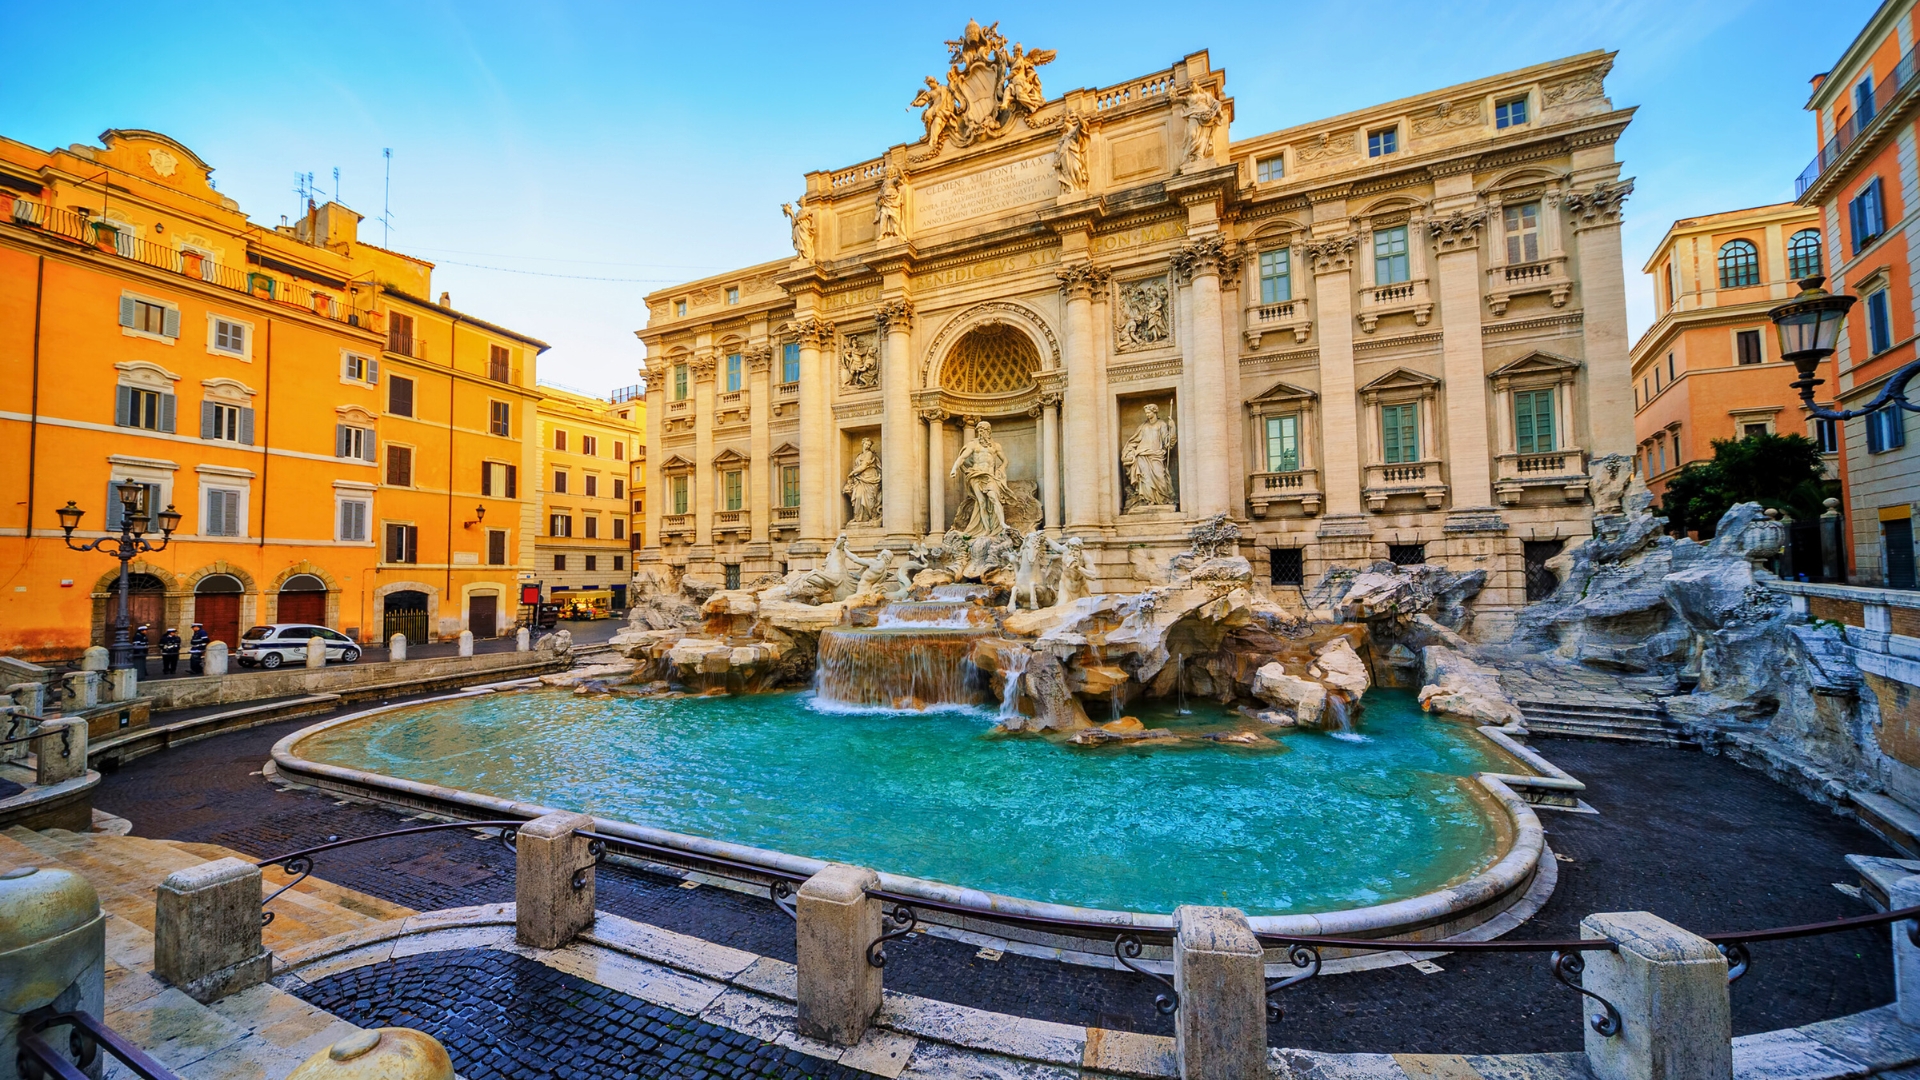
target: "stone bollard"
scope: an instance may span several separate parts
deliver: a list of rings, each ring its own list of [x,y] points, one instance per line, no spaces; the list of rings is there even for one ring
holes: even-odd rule
[[[522,626],[516,630],[516,652],[528,652],[531,648],[531,637],[529,628]]]
[[[64,677],[65,691],[65,709],[79,709],[92,708],[98,704],[100,673],[92,670],[66,672]]]
[[[40,725],[41,736],[32,742],[37,760],[36,785],[47,786],[84,776],[88,768],[87,745],[88,727],[86,721],[77,719],[44,720]]]
[[[592,816],[562,812],[542,816],[519,828],[516,841],[516,939],[522,945],[550,949],[562,947],[593,923],[595,918],[594,859],[588,839],[574,835],[576,830],[594,828]]]
[[[229,651],[225,641],[213,640],[207,645],[204,662],[204,674],[211,676],[225,676],[229,669]]]
[[[36,716],[44,714],[46,705],[45,696],[45,684],[34,682],[22,682],[9,685],[6,689],[6,695],[16,707],[23,709],[28,713]]]
[[[446,1049],[431,1035],[409,1028],[380,1028],[357,1032],[316,1053],[287,1076],[287,1080],[455,1080],[454,1068]]]
[[[326,664],[326,640],[316,635],[309,638],[306,645],[305,666],[309,669],[317,669],[324,668]]]
[[[137,696],[138,690],[139,672],[135,669],[114,669],[105,673],[105,700],[117,702],[130,700]]]
[[[407,657],[407,639],[403,633],[396,633],[390,636],[388,645],[390,661],[404,661]]]
[[[1174,983],[1179,1000],[1176,1015],[1176,1051],[1182,1080],[1233,1080],[1266,1075],[1267,1031],[1263,949],[1240,909],[1220,907],[1180,906],[1174,911]]]
[[[262,874],[260,868],[231,856],[173,872],[158,887],[154,931],[154,974],[204,1004],[266,981],[270,977],[272,957],[262,946]]]
[[[1581,937],[1617,942],[1618,952],[1588,951],[1581,954],[1586,966],[1580,980],[1586,990],[1613,1004],[1621,1016],[1621,1030],[1610,1038],[1595,1031],[1587,1019],[1604,1008],[1583,994],[1579,1002],[1588,1066],[1594,1080],[1730,1080],[1732,1069],[1730,1003],[1726,960],[1714,944],[1647,912],[1591,914],[1581,921]]]
[[[797,893],[797,981],[798,1027],[801,1035],[848,1047],[860,1041],[882,1001],[882,970],[868,963],[867,948],[882,934],[882,902],[867,893],[879,887],[878,875],[870,869],[832,863],[805,881]]]
[[[463,657],[471,657],[474,653],[474,637],[471,630],[462,630],[458,638],[458,656]]]
[[[1920,947],[1916,947],[1908,932],[1913,923],[1902,921],[1891,926],[1895,971],[1896,1001],[1899,1017],[1906,1024],[1920,1027]],[[1920,906],[1920,874],[1899,879],[1889,890],[1889,911]]]
[[[15,1078],[18,1041],[23,1015],[45,1007],[56,1013],[82,1011],[104,1017],[104,965],[105,923],[95,889],[80,875],[57,867],[0,866],[0,1055],[0,1076]],[[66,1031],[55,1027],[45,1038],[63,1057],[72,1058]],[[97,1057],[92,1068],[67,1075],[101,1075]]]
[[[105,646],[91,646],[84,650],[82,655],[80,669],[87,671],[105,672],[109,670],[110,652]]]

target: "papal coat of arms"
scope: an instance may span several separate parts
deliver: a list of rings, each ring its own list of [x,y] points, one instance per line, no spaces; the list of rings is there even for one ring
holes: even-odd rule
[[[1025,50],[1019,42],[1010,45],[994,23],[985,27],[970,19],[960,39],[949,42],[950,61],[945,83],[926,76],[926,85],[911,102],[921,108],[930,153],[937,153],[944,141],[960,147],[1002,132],[1013,120],[1032,115],[1046,102],[1037,69],[1057,57],[1056,50]]]

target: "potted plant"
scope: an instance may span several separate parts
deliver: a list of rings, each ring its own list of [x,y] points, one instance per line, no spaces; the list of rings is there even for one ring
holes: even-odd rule
[[[95,241],[95,246],[104,251],[111,252],[117,251],[117,240],[119,232],[116,226],[106,221],[93,221],[92,225]]]
[[[181,254],[182,260],[182,273],[188,276],[201,279],[204,275],[203,271],[204,257],[201,253],[184,250]]]

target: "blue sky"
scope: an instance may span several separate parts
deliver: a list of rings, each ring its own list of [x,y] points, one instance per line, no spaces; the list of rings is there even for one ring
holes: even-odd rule
[[[1042,73],[1050,97],[1070,87],[1110,85],[1207,48],[1236,100],[1236,138],[1599,47],[1620,52],[1608,88],[1615,104],[1641,109],[1617,151],[1638,181],[1625,238],[1633,333],[1651,321],[1651,292],[1638,268],[1674,218],[1785,200],[1814,149],[1807,80],[1833,62],[1877,6],[1864,0],[1741,3],[1724,0],[1616,0],[1547,6],[1511,3],[1298,4],[1107,3],[1088,6],[822,5],[520,3],[153,4],[24,5],[9,10],[0,55],[5,135],[41,147],[91,141],[107,127],[151,128],[173,135],[215,166],[217,184],[263,224],[298,211],[294,175],[310,170],[327,193],[338,166],[342,201],[367,215],[362,236],[382,242],[382,147],[392,147],[391,246],[438,262],[434,284],[463,309],[549,341],[542,378],[597,393],[635,381],[645,293],[667,283],[777,257],[789,251],[779,204],[799,194],[804,171],[852,164],[919,133],[910,99],[969,15],[1000,22],[1009,38],[1060,52]]]

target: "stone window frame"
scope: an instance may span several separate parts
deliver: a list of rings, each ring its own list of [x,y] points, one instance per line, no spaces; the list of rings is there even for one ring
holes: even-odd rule
[[[211,310],[206,313],[206,336],[205,347],[208,354],[252,363],[255,337],[255,325],[252,321]],[[241,328],[243,335],[242,349],[236,350],[219,346],[217,330],[218,324],[223,322]]]
[[[1277,382],[1263,393],[1247,402],[1249,424],[1248,435],[1249,473],[1267,473],[1265,424],[1267,419],[1285,416],[1297,416],[1299,420],[1298,441],[1300,456],[1296,472],[1312,472],[1318,469],[1319,395],[1315,391],[1285,382]]]
[[[789,467],[798,468],[800,456],[798,448],[791,443],[783,443],[768,455],[770,489],[768,493],[769,508],[797,508],[799,504],[797,490],[795,503],[790,507],[784,502],[783,479],[783,469]]]
[[[1580,441],[1574,437],[1573,419],[1580,413],[1574,408],[1579,392],[1579,375],[1584,365],[1571,358],[1535,350],[1499,367],[1487,377],[1494,395],[1497,433],[1496,456],[1518,454],[1514,417],[1514,392],[1547,389],[1554,392],[1555,454],[1581,451]]]
[[[1401,366],[1360,387],[1366,431],[1365,462],[1368,466],[1403,465],[1442,465],[1441,449],[1444,444],[1439,422],[1441,378]],[[1384,460],[1383,406],[1417,404],[1416,436],[1420,452],[1413,461],[1388,463]]]
[[[1552,306],[1558,309],[1568,303],[1572,292],[1562,200],[1567,180],[1536,167],[1524,166],[1504,173],[1475,190],[1486,213],[1484,229],[1485,267],[1487,278],[1486,302],[1496,318],[1504,315],[1513,296],[1548,292]],[[1507,204],[1539,203],[1539,251],[1537,260],[1515,263],[1510,260],[1505,225]],[[1517,270],[1510,274],[1508,267],[1539,267],[1533,273]]]

